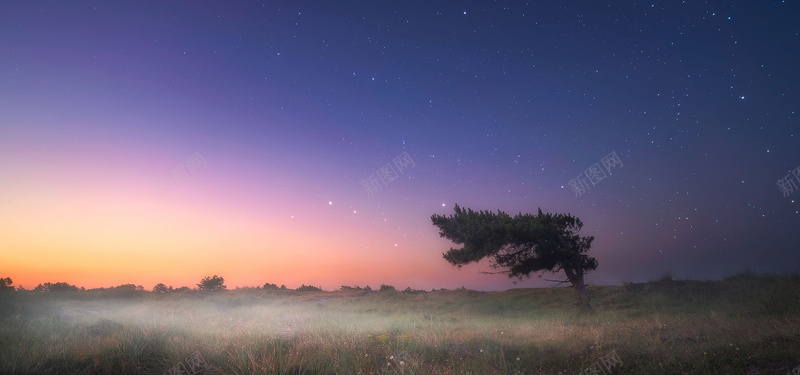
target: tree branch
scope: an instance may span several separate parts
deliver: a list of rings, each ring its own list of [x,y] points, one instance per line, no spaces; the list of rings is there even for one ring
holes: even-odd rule
[[[558,285],[571,281],[569,279],[561,281],[557,280],[544,279],[542,280],[553,282],[558,282],[557,286]]]
[[[508,270],[504,271],[492,272],[484,271],[479,272],[482,274],[507,274],[511,272]]]

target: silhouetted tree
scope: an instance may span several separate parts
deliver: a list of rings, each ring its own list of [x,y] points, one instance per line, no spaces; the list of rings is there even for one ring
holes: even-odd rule
[[[0,320],[17,315],[18,316],[19,309],[16,308],[17,312],[15,315],[15,307],[19,306],[16,302],[17,296],[14,292],[13,282],[11,278],[6,277],[4,278],[0,278],[0,299]]]
[[[6,277],[4,278],[0,278],[0,292],[7,292],[14,291],[14,287],[12,286],[13,282],[11,278],[10,277]]]
[[[159,283],[155,285],[152,290],[155,293],[168,293],[168,292],[172,291],[172,286],[168,287],[164,284],[163,283]]]
[[[224,278],[219,276],[215,275],[211,277],[206,277],[202,279],[200,283],[197,285],[200,290],[222,290],[227,288],[224,284]]]
[[[296,289],[297,291],[304,292],[311,292],[322,291],[322,289],[321,288],[309,285],[302,284],[301,286]]]
[[[63,292],[82,291],[77,286],[71,285],[65,282],[59,282],[55,283],[45,282],[47,283],[37,285],[34,289],[35,291],[54,292]]]
[[[520,279],[538,271],[565,272],[567,279],[561,282],[570,282],[576,293],[579,306],[584,309],[591,310],[590,297],[584,282],[584,276],[588,271],[596,269],[598,265],[596,259],[587,255],[594,237],[590,236],[582,237],[578,235],[583,224],[579,219],[568,214],[545,214],[539,209],[537,215],[521,214],[512,217],[501,211],[496,212],[466,210],[456,205],[454,215],[450,216],[433,215],[431,219],[434,225],[440,228],[440,236],[464,246],[458,249],[452,248],[442,255],[448,262],[458,267],[487,258],[491,259],[491,266],[496,269],[501,268],[506,270],[497,273],[506,273],[510,277]]]
[[[137,289],[136,285],[132,284],[122,284],[120,285],[112,288],[112,289],[120,291],[133,291],[137,290]]]
[[[396,288],[394,286],[390,285],[382,284],[379,289],[380,292],[396,292]]]
[[[279,290],[280,288],[277,284],[267,283],[265,283],[262,288],[264,290]]]

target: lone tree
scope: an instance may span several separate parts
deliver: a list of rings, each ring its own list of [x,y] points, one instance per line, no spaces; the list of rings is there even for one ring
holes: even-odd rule
[[[200,290],[222,290],[227,288],[224,284],[224,278],[219,276],[215,275],[212,277],[207,277],[203,278],[199,284],[196,284]]]
[[[582,237],[578,235],[583,224],[579,219],[568,214],[559,214],[543,213],[540,208],[537,215],[519,214],[513,217],[499,210],[496,214],[488,211],[475,211],[455,206],[455,214],[449,217],[438,215],[431,216],[433,224],[440,229],[440,236],[464,247],[458,249],[452,248],[442,255],[448,262],[458,267],[487,258],[491,259],[491,267],[495,269],[506,269],[497,273],[506,273],[509,277],[521,279],[539,271],[559,272],[563,270],[568,278],[561,283],[569,281],[576,293],[578,307],[591,311],[590,296],[584,282],[584,275],[589,271],[597,268],[597,260],[586,255],[595,237],[590,236]]]

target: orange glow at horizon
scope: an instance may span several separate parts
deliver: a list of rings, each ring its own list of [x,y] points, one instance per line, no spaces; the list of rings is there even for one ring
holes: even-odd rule
[[[355,214],[353,218],[305,217],[300,210],[296,218],[281,213],[292,211],[289,203],[266,210],[245,210],[202,202],[202,192],[184,190],[182,195],[166,201],[138,194],[121,183],[114,187],[118,195],[102,193],[107,186],[71,184],[59,179],[40,186],[59,185],[61,189],[20,189],[14,192],[16,198],[0,218],[4,233],[0,240],[0,248],[5,249],[1,267],[14,278],[14,284],[30,289],[41,283],[62,281],[88,288],[107,287],[131,283],[151,288],[156,283],[193,287],[202,277],[215,274],[224,276],[229,287],[262,285],[266,282],[290,285],[314,283],[336,288],[343,283],[366,285],[367,280],[389,279],[414,273],[418,266],[402,260],[403,254],[387,256],[385,250],[392,250],[395,241],[385,240],[392,235],[389,230],[360,220]]]
[[[42,139],[19,138],[11,131],[6,138],[10,146],[0,152],[14,157],[0,158],[0,174],[18,176],[0,188],[3,199],[0,221],[0,276],[13,278],[13,285],[30,289],[45,282],[65,282],[88,289],[129,284],[141,285],[149,290],[156,284],[194,287],[204,276],[221,275],[229,288],[260,286],[267,282],[294,288],[304,283],[335,291],[342,285],[377,286],[386,283],[399,287],[426,288],[458,287],[466,283],[476,286],[508,285],[507,279],[482,276],[474,268],[458,270],[441,259],[441,253],[453,244],[440,238],[427,217],[400,208],[387,215],[380,206],[379,199],[397,199],[393,204],[403,205],[402,196],[391,195],[369,198],[357,185],[330,186],[316,176],[285,165],[256,165],[251,161],[205,152],[205,168],[173,185],[171,191],[158,191],[156,182],[194,151],[142,152],[148,145],[114,147],[114,141],[85,141],[76,136],[37,134]],[[284,176],[285,184],[275,184],[273,175]]]

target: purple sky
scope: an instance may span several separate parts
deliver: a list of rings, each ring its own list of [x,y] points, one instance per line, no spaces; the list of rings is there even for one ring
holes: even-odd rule
[[[94,2],[28,1],[0,3],[0,270],[27,288],[46,281],[65,281],[90,287],[125,283],[191,285],[210,273],[223,275],[231,286],[306,283],[334,289],[342,284],[423,288],[458,287],[489,290],[550,284],[535,279],[515,284],[504,276],[479,275],[482,266],[454,269],[440,257],[452,244],[440,238],[429,216],[451,213],[454,203],[477,210],[570,212],[584,221],[583,234],[596,236],[592,251],[600,267],[586,277],[590,284],[643,281],[671,271],[676,277],[716,278],[742,271],[797,272],[800,237],[800,142],[798,121],[800,48],[797,2],[736,1],[723,4],[614,2],[545,3],[507,2],[236,2]],[[585,172],[613,151],[621,163],[591,182]],[[577,192],[571,185],[580,174],[589,187]],[[397,176],[379,173],[384,166],[392,167]],[[406,154],[402,171],[394,161]],[[775,183],[786,177],[787,191]]]

